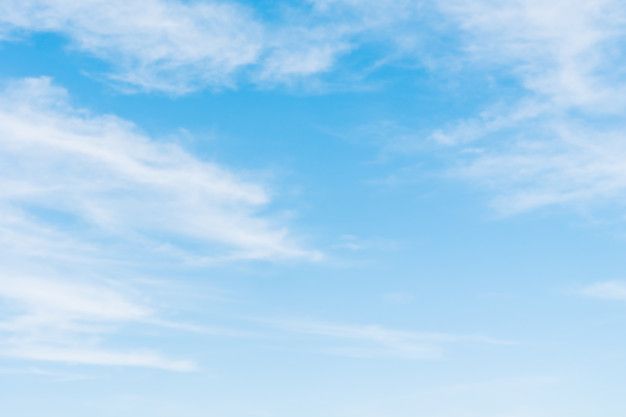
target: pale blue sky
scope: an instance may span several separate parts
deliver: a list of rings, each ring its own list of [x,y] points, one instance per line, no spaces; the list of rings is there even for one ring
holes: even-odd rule
[[[625,32],[626,6],[618,0],[395,0],[214,1],[210,0],[0,0],[0,415],[18,417],[623,417],[626,413],[626,256],[626,125]]]

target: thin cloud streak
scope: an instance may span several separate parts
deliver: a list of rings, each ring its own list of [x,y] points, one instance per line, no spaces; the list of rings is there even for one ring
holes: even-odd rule
[[[287,230],[255,215],[255,211],[267,204],[270,199],[265,189],[259,185],[241,180],[234,174],[214,164],[198,160],[175,145],[159,143],[143,135],[129,123],[111,116],[96,116],[70,106],[65,90],[55,86],[46,77],[19,81],[5,89],[0,105],[0,125],[2,157],[0,208],[17,213],[22,222],[30,217],[32,229],[40,223],[51,229],[54,223],[45,218],[59,216],[68,224],[67,229],[84,229],[87,234],[98,230],[102,237],[113,236],[161,250],[167,249],[193,257],[184,246],[169,242],[189,240],[211,252],[219,254],[221,245],[223,257],[252,259],[293,258],[318,258],[320,254],[302,248],[292,241]],[[26,227],[12,228],[15,233],[25,231]]]
[[[622,281],[606,281],[592,284],[584,287],[580,290],[580,294],[587,297],[601,299],[620,301],[626,301],[626,282]]]
[[[12,358],[48,362],[57,362],[77,365],[89,365],[135,367],[150,368],[178,372],[191,372],[197,369],[195,364],[190,361],[169,359],[155,353],[143,351],[139,352],[115,352],[110,350],[92,349],[77,349],[65,347],[49,347],[40,345],[32,347],[24,343],[15,348],[4,348],[0,345],[0,356],[7,356]]]
[[[0,355],[27,360],[96,365],[148,367],[173,371],[191,371],[197,367],[192,361],[171,359],[151,350],[109,348],[107,342],[130,326],[141,331],[151,328],[224,337],[246,337],[245,332],[167,320],[152,301],[150,289],[133,278],[156,264],[187,267],[220,261],[265,260],[318,260],[322,254],[299,245],[285,226],[265,215],[256,214],[271,201],[266,188],[213,163],[200,160],[176,145],[157,141],[145,135],[129,122],[109,115],[96,115],[72,105],[66,91],[45,78],[32,78],[10,82],[3,88],[0,103],[0,299],[2,311]]]
[[[4,276],[0,282],[0,299],[7,308],[10,318],[0,322],[0,334],[4,335],[0,347],[0,356],[29,360],[68,363],[72,364],[146,367],[172,371],[190,371],[195,369],[193,362],[185,360],[173,360],[154,352],[120,352],[102,347],[100,340],[107,335],[115,332],[118,327],[131,323],[142,323],[154,315],[151,309],[126,297],[119,291],[103,285],[57,279],[20,277],[12,278]]]
[[[457,344],[511,345],[513,342],[481,336],[430,332],[419,332],[393,329],[378,325],[360,325],[318,321],[306,319],[267,319],[260,322],[290,333],[328,340],[321,351],[337,355],[361,358],[384,357],[396,357],[412,359],[437,359],[444,355],[446,346]]]

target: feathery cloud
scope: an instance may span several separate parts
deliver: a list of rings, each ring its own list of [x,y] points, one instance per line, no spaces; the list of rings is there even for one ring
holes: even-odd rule
[[[65,90],[55,86],[46,78],[19,80],[5,89],[0,100],[0,145],[2,164],[0,171],[0,208],[10,214],[0,225],[14,233],[38,233],[39,226],[50,233],[66,233],[68,242],[81,233],[91,238],[85,240],[91,244],[99,239],[114,238],[118,241],[159,251],[167,250],[201,260],[213,257],[259,259],[315,258],[319,255],[303,248],[294,242],[285,228],[254,214],[269,202],[268,192],[261,186],[241,179],[235,174],[213,163],[201,161],[174,144],[161,143],[146,136],[130,123],[112,116],[99,116],[71,107]],[[35,242],[38,236],[27,236]]]
[[[0,345],[0,356],[28,360],[90,365],[146,367],[172,371],[191,371],[197,366],[189,360],[171,359],[153,351],[139,350],[125,350],[105,348],[103,341],[107,335],[116,331],[118,327],[132,323],[143,323],[155,315],[151,309],[123,294],[121,289],[82,279],[54,278],[48,276],[39,279],[27,276],[11,276],[3,269],[0,281],[0,305],[6,318],[0,322],[0,332],[3,336]]]
[[[446,345],[469,343],[507,345],[511,342],[481,336],[461,335],[446,333],[420,332],[392,329],[378,325],[358,325],[318,321],[305,319],[274,319],[261,321],[264,323],[287,332],[317,338],[335,340],[333,348],[326,345],[322,348],[323,352],[344,356],[361,358],[378,357],[396,357],[414,359],[435,359],[442,356]]]
[[[65,90],[56,86],[47,78],[30,78],[7,83],[0,96],[0,306],[2,310],[0,355],[26,359],[101,365],[139,366],[184,371],[194,369],[191,361],[169,359],[153,351],[106,348],[108,337],[129,325],[196,331],[197,327],[174,323],[160,317],[161,312],[151,306],[149,293],[141,296],[133,276],[160,261],[163,265],[203,265],[208,262],[246,260],[318,259],[320,255],[297,244],[286,227],[257,212],[271,200],[264,186],[240,178],[237,174],[215,164],[200,160],[176,145],[158,141],[145,135],[129,122],[109,115],[98,115],[73,107]]]
[[[620,281],[606,281],[592,284],[581,289],[581,294],[588,297],[611,300],[626,301],[626,282]]]
[[[87,0],[79,3],[69,0],[11,0],[0,3],[0,39],[15,41],[35,33],[56,33],[67,39],[72,49],[86,53],[103,61],[109,66],[108,78],[126,89],[182,94],[207,87],[220,88],[234,86],[241,80],[248,80],[261,85],[285,84],[322,75],[333,69],[341,57],[372,42],[385,42],[397,49],[409,48],[420,34],[398,29],[400,23],[414,20],[421,10],[422,2],[408,1],[393,2],[309,1],[281,5],[264,11],[273,18],[265,18],[252,6],[231,1],[113,0]]]
[[[485,0],[472,2],[456,1],[442,3],[442,8],[459,26],[470,62],[488,70],[513,76],[519,85],[518,98],[509,103],[495,102],[477,118],[465,120],[437,132],[431,137],[441,143],[461,147],[453,174],[478,182],[495,192],[494,205],[502,213],[514,213],[552,205],[589,205],[608,202],[624,204],[626,195],[626,175],[621,162],[626,156],[626,139],[624,127],[626,81],[621,70],[626,58],[622,51],[626,33],[623,29],[624,14],[619,2],[611,0],[545,2],[534,0],[515,0],[503,2]]]
[[[31,32],[50,32],[63,34],[70,40],[72,47],[89,53],[111,64],[113,72],[111,76],[114,80],[143,89],[182,93],[206,85],[227,85],[236,71],[256,61],[263,47],[263,29],[246,8],[225,2],[183,2],[159,0],[133,1],[114,1],[91,0],[79,2],[68,0],[28,0],[24,1],[4,1],[0,7],[0,24],[4,32],[16,37]]]

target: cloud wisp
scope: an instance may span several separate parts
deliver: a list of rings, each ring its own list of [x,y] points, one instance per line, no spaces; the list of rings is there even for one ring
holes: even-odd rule
[[[449,41],[443,57],[435,51],[409,48],[403,52],[417,61],[434,60],[436,66],[446,76],[446,62],[452,62],[453,75],[463,71],[482,73],[500,87],[477,116],[455,121],[431,133],[429,144],[422,143],[415,135],[398,135],[384,145],[386,152],[413,152],[435,143],[443,146],[455,156],[449,174],[481,185],[493,193],[492,205],[499,213],[507,215],[550,206],[588,206],[626,203],[626,172],[621,161],[626,160],[626,100],[626,79],[624,75],[626,32],[624,25],[626,18],[622,3],[616,0],[560,0],[547,2],[539,0],[470,0],[380,3],[338,0],[312,2],[318,10],[331,10],[347,19],[358,15],[363,23],[360,42],[371,32],[388,39],[422,40],[432,31]],[[388,125],[382,137],[395,136]],[[425,15],[433,18],[426,24],[421,24]]]
[[[614,281],[607,281],[595,283],[584,287],[580,290],[580,294],[587,297],[600,299],[620,301],[626,301],[626,282],[613,280]]]
[[[99,116],[71,107],[65,90],[55,86],[46,78],[20,80],[5,89],[0,104],[0,149],[2,153],[0,207],[6,214],[0,226],[21,237],[17,243],[28,241],[34,244],[45,244],[41,230],[52,235],[64,234],[66,245],[81,244],[89,246],[110,238],[139,247],[198,261],[208,258],[241,259],[261,259],[316,258],[320,255],[295,243],[285,228],[255,213],[269,202],[269,195],[263,186],[241,179],[235,174],[213,163],[199,160],[176,145],[159,142],[143,134],[129,122],[110,116]],[[76,236],[88,237],[75,242]]]
[[[270,197],[264,186],[241,178],[238,174],[212,163],[200,160],[178,146],[148,137],[127,121],[108,115],[98,115],[73,107],[66,91],[44,77],[12,81],[3,88],[0,103],[0,320],[0,355],[23,359],[81,364],[149,367],[175,371],[190,371],[195,367],[192,361],[171,359],[151,350],[108,347],[109,337],[130,326],[212,334],[225,332],[163,319],[160,311],[152,306],[150,292],[137,279],[160,265],[178,268],[197,267],[208,263],[250,260],[315,260],[322,255],[300,245],[284,225],[258,212],[269,203]]]
[[[508,74],[519,84],[518,97],[506,103],[496,101],[477,118],[463,121],[435,133],[432,139],[449,146],[457,146],[462,150],[452,174],[480,183],[495,192],[494,205],[501,213],[510,214],[553,205],[584,206],[607,202],[624,204],[626,189],[626,175],[621,162],[626,156],[626,139],[624,127],[626,80],[621,69],[626,59],[623,50],[626,34],[623,29],[624,15],[620,3],[612,0],[543,2],[535,0],[522,0],[495,2],[485,0],[472,2],[457,1],[443,3],[442,9],[458,24],[470,63],[498,74]]]
[[[104,347],[106,336],[117,331],[119,327],[130,324],[144,323],[156,314],[151,309],[132,299],[120,290],[105,284],[74,279],[44,278],[35,278],[23,275],[11,277],[5,269],[0,284],[0,305],[6,318],[0,322],[0,332],[3,336],[0,345],[0,356],[25,360],[74,364],[143,367],[174,371],[193,371],[196,366],[192,361],[172,359],[153,351],[145,350],[132,350]]]
[[[13,41],[37,33],[56,33],[67,39],[71,48],[97,58],[109,65],[108,78],[127,89],[182,94],[205,88],[223,88],[233,86],[243,80],[261,85],[289,84],[305,79],[311,80],[332,70],[343,56],[370,43],[385,42],[397,51],[412,48],[418,33],[397,29],[402,23],[414,20],[421,10],[422,2],[408,1],[359,2],[347,1],[308,1],[277,6],[260,13],[251,6],[235,2],[209,1],[129,0],[89,0],[78,3],[68,0],[9,0],[0,4],[0,38]],[[265,19],[260,15],[269,13],[273,18]]]
[[[4,1],[0,7],[0,24],[7,36],[14,38],[33,32],[46,32],[61,33],[69,39],[72,47],[104,60],[112,65],[111,78],[127,85],[149,90],[157,90],[172,93],[183,93],[205,85],[228,85],[233,73],[245,66],[256,62],[263,47],[263,29],[244,7],[222,2],[187,3],[161,0],[133,1],[110,1],[90,0],[78,3],[66,0],[30,0],[28,1]]]
[[[300,335],[312,340],[324,341],[320,350],[325,353],[335,355],[359,358],[377,358],[392,357],[410,359],[437,359],[443,356],[446,350],[446,346],[464,344],[511,345],[511,342],[483,336],[428,332],[419,332],[393,329],[378,325],[359,325],[311,320],[307,319],[273,319],[261,321],[262,323],[294,335]]]

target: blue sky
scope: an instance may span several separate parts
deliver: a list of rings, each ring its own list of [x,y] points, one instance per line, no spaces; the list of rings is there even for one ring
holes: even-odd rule
[[[626,8],[617,0],[447,0],[184,1],[180,0],[0,0],[0,411],[3,416],[190,417],[622,417],[625,413],[626,236],[625,31]]]

